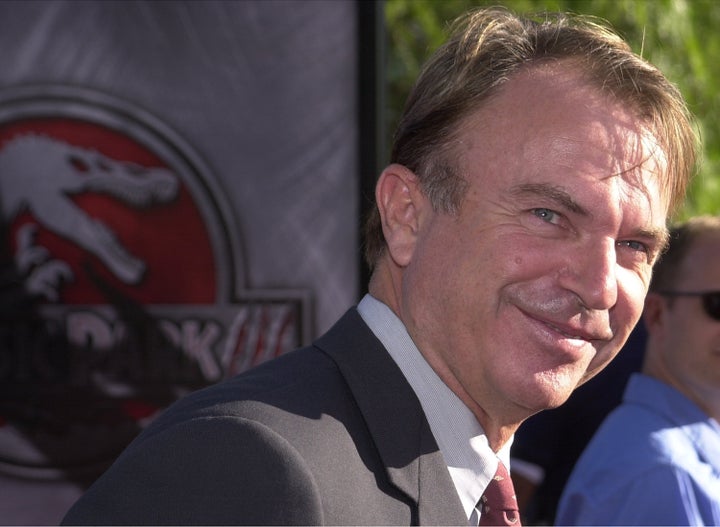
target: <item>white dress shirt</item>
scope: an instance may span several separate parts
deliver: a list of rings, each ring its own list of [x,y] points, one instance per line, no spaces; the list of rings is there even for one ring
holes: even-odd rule
[[[468,524],[478,526],[479,514],[476,506],[482,494],[494,475],[500,460],[509,471],[509,455],[512,438],[496,453],[492,451],[482,428],[470,410],[440,378],[426,361],[411,338],[402,322],[387,305],[366,294],[357,307],[360,315],[396,362],[419,399],[435,439],[444,458],[468,519]]]

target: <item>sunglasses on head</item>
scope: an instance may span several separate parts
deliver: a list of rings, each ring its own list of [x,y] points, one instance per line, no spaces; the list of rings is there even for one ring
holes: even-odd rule
[[[661,291],[659,294],[670,297],[685,296],[700,297],[702,301],[702,305],[705,312],[712,320],[720,321],[720,291],[700,292],[689,292],[667,291]]]

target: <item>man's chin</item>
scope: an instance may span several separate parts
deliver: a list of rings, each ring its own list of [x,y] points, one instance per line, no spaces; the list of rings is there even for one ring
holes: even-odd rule
[[[606,368],[610,361],[609,359],[608,361],[602,364],[602,365],[591,370],[586,371],[579,381],[575,387],[576,389],[584,384],[596,376],[602,371]]]
[[[581,382],[584,382],[583,377],[577,369],[578,368],[562,368],[558,370],[552,370],[541,373],[535,378],[538,382],[537,404],[542,406],[547,409],[558,407],[566,401]]]
[[[553,392],[543,392],[537,394],[529,400],[526,400],[523,406],[526,412],[525,419],[533,415],[546,410],[551,410],[557,408],[567,401],[572,391],[564,392],[563,393]]]

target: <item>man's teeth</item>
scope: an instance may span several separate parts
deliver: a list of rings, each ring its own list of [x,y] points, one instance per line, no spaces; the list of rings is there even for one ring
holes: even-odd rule
[[[570,334],[564,331],[558,327],[551,324],[548,324],[549,326],[559,333],[566,337],[573,339],[582,339],[583,337],[576,335]]]

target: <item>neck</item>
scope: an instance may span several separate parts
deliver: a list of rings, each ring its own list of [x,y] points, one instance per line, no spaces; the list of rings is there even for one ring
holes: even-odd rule
[[[490,447],[494,452],[498,452],[511,438],[521,423],[527,416],[526,414],[516,419],[508,419],[508,416],[514,416],[519,413],[516,408],[509,409],[494,403],[486,405],[482,402],[475,401],[441,360],[418,345],[419,351],[430,366],[441,379],[471,411],[484,431]],[[411,331],[403,317],[401,297],[401,271],[390,263],[381,259],[374,271],[368,287],[368,292],[375,298],[387,305]]]

